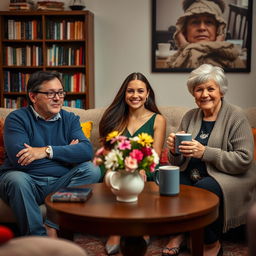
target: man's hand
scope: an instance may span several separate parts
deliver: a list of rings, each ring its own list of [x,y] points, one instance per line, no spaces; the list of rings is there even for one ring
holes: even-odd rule
[[[25,148],[19,151],[16,156],[16,157],[20,158],[18,159],[18,163],[22,166],[26,166],[28,165],[35,160],[46,158],[47,156],[46,151],[45,153],[46,147],[32,147],[25,143],[24,144]]]
[[[73,139],[70,143],[70,145],[78,144],[79,142],[79,140],[77,139]]]

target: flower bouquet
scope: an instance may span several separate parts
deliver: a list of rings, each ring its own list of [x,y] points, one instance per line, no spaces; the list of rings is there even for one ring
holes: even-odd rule
[[[107,171],[104,180],[106,184],[116,196],[116,200],[123,202],[133,202],[138,200],[138,196],[144,188],[145,172],[154,172],[155,168],[159,161],[158,155],[152,147],[153,142],[153,138],[146,133],[142,133],[135,137],[129,138],[121,135],[116,131],[109,133],[105,140],[105,146],[98,150],[94,159],[94,163],[97,165],[103,165]],[[143,171],[144,175],[142,175]]]
[[[135,137],[131,138],[124,136],[120,135],[118,131],[112,131],[106,138],[106,146],[101,148],[97,151],[93,162],[97,165],[103,165],[108,170],[117,171],[124,170],[128,172],[133,172],[137,170],[144,170],[147,172],[154,172],[156,166],[159,162],[159,158],[156,152],[152,147],[153,141],[152,137],[146,133],[142,133]]]

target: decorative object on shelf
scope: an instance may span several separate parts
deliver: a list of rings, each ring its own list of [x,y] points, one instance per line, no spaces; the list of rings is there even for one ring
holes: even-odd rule
[[[26,10],[26,11],[34,9],[34,2],[31,0],[10,0],[9,9],[10,11],[14,11],[18,10],[16,11]]]
[[[153,138],[146,133],[142,133],[135,137],[130,138],[120,135],[118,131],[113,131],[106,137],[104,146],[97,151],[93,162],[97,165],[102,165],[107,171],[105,178],[106,185],[111,188],[111,191],[115,194],[118,201],[127,202],[132,202],[137,201],[138,195],[144,188],[143,172],[153,172],[156,166],[159,162],[159,158],[152,146],[153,142]]]
[[[37,2],[37,10],[45,10],[50,11],[48,10],[56,11],[60,11],[64,10],[64,2],[60,1],[41,1],[41,0]]]
[[[72,10],[82,10],[86,7],[84,3],[84,0],[71,0],[70,3],[69,8]]]

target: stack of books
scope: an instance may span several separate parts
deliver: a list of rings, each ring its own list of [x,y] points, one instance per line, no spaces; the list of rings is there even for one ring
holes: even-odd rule
[[[64,2],[58,1],[38,1],[37,4],[37,10],[43,10],[52,11],[50,10],[56,11],[60,11],[64,10]]]
[[[10,11],[17,10],[32,10],[34,7],[34,3],[30,0],[10,0],[9,9]]]

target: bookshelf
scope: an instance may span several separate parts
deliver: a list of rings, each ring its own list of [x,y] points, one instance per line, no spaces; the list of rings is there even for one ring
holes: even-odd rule
[[[94,21],[94,17],[92,13],[88,11],[0,11],[0,107],[7,107],[16,108],[26,105],[26,83],[31,73],[40,70],[55,70],[61,73],[64,87],[67,92],[64,104],[68,106],[87,109],[94,108]]]

